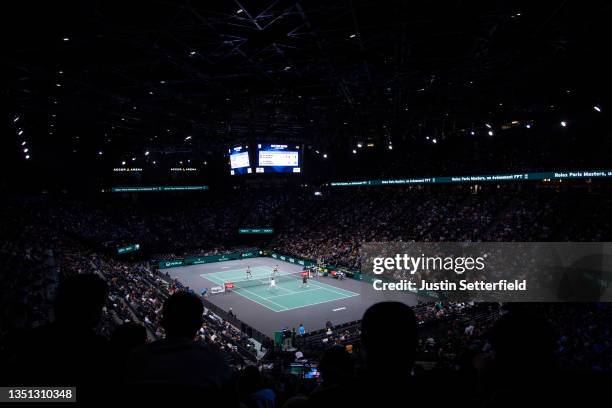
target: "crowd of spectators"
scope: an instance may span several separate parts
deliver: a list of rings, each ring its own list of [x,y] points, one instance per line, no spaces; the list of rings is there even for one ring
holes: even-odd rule
[[[184,212],[159,204],[142,207],[105,202],[96,204],[46,198],[10,200],[3,209],[0,231],[5,239],[0,246],[4,272],[1,276],[3,355],[10,362],[32,362],[20,354],[37,339],[49,339],[49,348],[62,338],[53,323],[61,319],[54,296],[58,283],[91,274],[105,283],[105,294],[95,326],[96,337],[87,337],[90,345],[110,341],[110,357],[106,363],[96,360],[92,364],[114,364],[107,369],[120,372],[115,380],[123,384],[136,381],[128,371],[130,351],[146,342],[168,348],[168,322],[164,320],[164,306],[175,293],[198,297],[180,283],[140,259],[121,260],[113,251],[119,243],[138,242],[159,257],[213,254],[241,245],[236,235],[237,226],[274,227],[277,234],[266,244],[270,249],[353,268],[359,267],[362,241],[589,241],[609,239],[608,198],[586,192],[528,191],[493,189],[476,194],[470,189],[439,192],[425,189],[396,189],[329,191],[317,196],[304,191],[294,193],[252,192],[241,194],[242,200],[215,197],[204,203],[186,203]],[[371,365],[371,358],[385,359],[377,354],[382,346],[409,353],[409,374],[393,366],[397,378],[375,379],[382,389],[408,374],[407,382],[436,373],[435,381],[458,372],[486,372],[499,358],[499,338],[493,335],[502,321],[508,320],[529,339],[532,327],[525,316],[538,315],[555,334],[549,346],[555,368],[575,372],[612,373],[612,359],[610,355],[612,311],[609,305],[597,303],[577,305],[521,305],[508,309],[496,304],[437,303],[421,304],[413,309],[415,333],[413,346],[402,341],[407,334],[395,332],[396,322],[387,321],[386,339],[368,340],[361,321],[299,336],[299,359],[320,365],[324,382],[300,380],[286,374],[287,365],[297,357],[270,347],[267,351],[224,318],[203,307],[198,324],[189,337],[196,339],[203,351],[220,354],[220,366],[228,368],[227,384],[233,384],[242,403],[248,406],[271,406],[260,403],[321,404],[320,392],[330,380],[340,390],[350,382],[363,380],[383,368]],[[139,356],[148,361],[163,351],[153,350],[151,355]],[[517,314],[524,320],[513,321],[503,316]],[[519,339],[518,346],[529,347],[529,340]],[[26,336],[15,355],[10,351]],[[49,364],[60,364],[48,357]],[[237,402],[228,397],[227,404]]]

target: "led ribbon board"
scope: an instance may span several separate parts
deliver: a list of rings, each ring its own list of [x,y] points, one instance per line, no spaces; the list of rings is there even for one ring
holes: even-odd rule
[[[331,182],[330,186],[334,187],[353,186],[388,185],[423,184],[465,183],[477,182],[516,181],[539,181],[562,180],[580,179],[601,178],[612,178],[612,170],[601,170],[597,171],[572,171],[550,172],[522,173],[515,173],[492,175],[466,176],[436,177],[409,178],[403,179],[371,180],[356,181],[336,182]]]

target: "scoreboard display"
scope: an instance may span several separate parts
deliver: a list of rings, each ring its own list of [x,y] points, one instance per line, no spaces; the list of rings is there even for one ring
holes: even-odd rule
[[[298,145],[277,144],[257,144],[257,160],[256,173],[301,173],[302,148]]]
[[[249,155],[248,146],[236,146],[229,149],[230,167],[230,175],[244,174],[248,174],[252,173],[252,168],[251,168]]]

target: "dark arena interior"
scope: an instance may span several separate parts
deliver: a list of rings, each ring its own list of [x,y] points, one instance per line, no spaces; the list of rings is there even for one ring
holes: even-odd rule
[[[389,406],[591,406],[605,403],[612,378],[612,151],[609,42],[612,2],[601,0],[486,1],[330,0],[128,0],[22,1],[4,3],[0,217],[0,403],[56,402],[81,405],[136,403],[181,406],[263,408]],[[457,290],[458,281],[480,284]],[[449,259],[454,269],[440,266]]]

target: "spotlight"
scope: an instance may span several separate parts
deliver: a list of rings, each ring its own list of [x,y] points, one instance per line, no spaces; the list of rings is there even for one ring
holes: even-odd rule
[[[23,146],[26,145],[26,141],[24,141],[20,144]]]
[[[355,38],[356,36],[356,34],[352,34],[348,37],[351,38]]]
[[[327,158],[328,157],[327,154],[323,154],[323,158]]]
[[[103,152],[102,151],[98,151],[98,155],[101,155],[99,156],[103,155]]]
[[[528,123],[528,125],[527,123],[525,127],[528,129],[532,128],[531,127],[531,124]]]
[[[25,158],[27,160],[31,159],[30,158],[30,155],[26,155]]]
[[[145,156],[147,156],[151,153],[148,151],[147,151],[145,152]]]
[[[432,138],[432,143],[437,144],[437,140],[435,137],[433,140]]]
[[[126,165],[126,162],[124,161],[123,160],[121,164],[124,166]]]
[[[489,124],[487,123],[485,124],[487,128],[491,129],[493,127]]]
[[[598,112],[601,112],[601,108],[600,107],[596,105],[596,106],[593,107],[594,110]]]
[[[362,146],[362,143],[358,143],[357,146],[358,148],[362,148],[363,144]]]
[[[18,133],[19,136],[23,134],[25,132],[23,130],[19,130]]]
[[[235,12],[238,14],[241,14],[243,11],[243,9],[239,9]]]
[[[388,145],[388,149],[391,150],[393,149],[393,147],[390,143],[390,145]]]
[[[562,127],[567,127],[567,122],[565,121],[561,121],[560,124]]]
[[[24,148],[23,151],[25,153],[26,153],[30,150],[28,148]]]
[[[64,37],[63,40],[65,42],[69,41],[70,40],[69,37]]]
[[[474,136],[472,135],[475,135],[475,133],[476,132],[472,131],[471,130],[470,135]]]
[[[352,152],[354,154],[358,153],[357,152],[357,150],[353,149]]]
[[[488,131],[488,135],[491,136],[493,136],[494,132],[493,134],[493,131]]]

